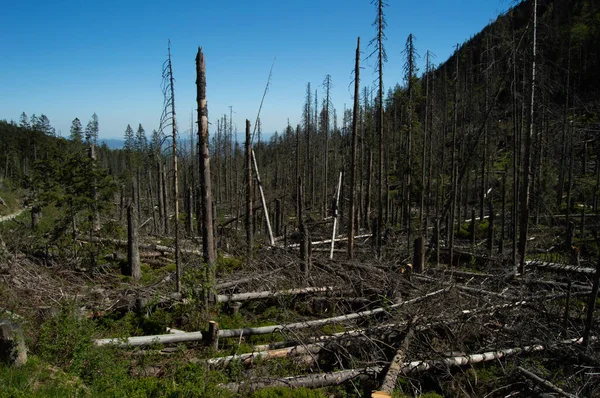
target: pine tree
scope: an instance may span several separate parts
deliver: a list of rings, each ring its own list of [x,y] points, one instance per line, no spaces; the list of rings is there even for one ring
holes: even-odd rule
[[[69,139],[74,142],[78,143],[82,143],[83,141],[83,129],[80,120],[76,117],[72,122]]]
[[[134,132],[130,125],[128,124],[124,134],[124,150],[127,152],[132,153],[135,148],[135,139]]]
[[[135,150],[141,153],[145,152],[147,149],[148,143],[147,145],[147,140],[144,129],[140,123],[137,130],[135,138]]]
[[[97,144],[99,129],[99,124],[98,117],[96,113],[94,113],[91,119],[88,123],[85,130],[85,138],[86,144]]]
[[[20,121],[19,126],[26,129],[30,129],[31,127],[27,114],[24,112],[23,111],[20,117]]]
[[[55,130],[51,125],[48,117],[44,114],[43,113],[37,121],[37,130],[41,131],[43,134],[53,136],[55,135]]]

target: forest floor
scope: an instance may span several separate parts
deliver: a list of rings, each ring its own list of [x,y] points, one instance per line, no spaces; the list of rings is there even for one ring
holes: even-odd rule
[[[124,248],[109,242],[124,235],[122,229],[105,222],[103,243],[97,244],[97,263],[92,267],[84,264],[91,245],[84,240],[61,245],[49,244],[48,237],[57,225],[56,212],[45,210],[40,230],[33,234],[23,214],[0,226],[0,231],[11,253],[0,273],[0,311],[22,325],[30,359],[23,368],[0,365],[0,396],[168,396],[341,397],[368,396],[384,387],[391,359],[400,354],[397,382],[393,383],[393,396],[503,396],[542,396],[553,389],[532,378],[530,372],[571,396],[600,396],[600,347],[597,340],[597,318],[588,349],[581,345],[593,275],[580,270],[595,268],[592,254],[583,250],[581,266],[565,270],[536,267],[541,261],[565,264],[565,257],[556,249],[561,238],[559,226],[532,230],[531,262],[522,276],[511,275],[510,253],[490,255],[479,236],[472,245],[467,237],[459,239],[455,266],[444,265],[448,252],[440,250],[442,264],[437,265],[435,252],[428,253],[426,270],[421,274],[411,273],[405,235],[389,230],[382,259],[375,259],[371,237],[358,239],[356,260],[346,260],[345,242],[336,243],[334,259],[329,259],[329,245],[314,245],[310,271],[304,275],[296,247],[257,245],[250,260],[244,256],[240,242],[223,234],[219,241],[217,303],[212,310],[203,309],[199,284],[203,270],[200,256],[191,252],[181,253],[184,268],[183,297],[176,296],[173,253],[148,249],[141,250],[143,279],[135,282],[119,273],[125,261]],[[313,241],[325,239],[331,226],[322,223],[313,227]],[[172,245],[171,240],[145,234],[144,245]],[[151,336],[146,344],[138,346],[134,337]],[[201,247],[191,238],[185,240],[187,247]],[[176,342],[158,344],[165,335]],[[101,339],[115,339],[108,345]]]

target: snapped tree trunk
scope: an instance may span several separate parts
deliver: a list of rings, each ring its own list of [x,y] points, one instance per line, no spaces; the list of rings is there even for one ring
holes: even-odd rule
[[[210,159],[208,144],[208,115],[206,93],[206,71],[204,55],[201,48],[199,46],[196,58],[196,64],[197,78],[196,83],[197,87],[198,123],[199,163],[201,183],[202,211],[202,240],[204,260],[206,264],[206,268],[204,284],[204,305],[208,308],[211,299],[214,295],[216,256],[214,244],[213,225],[213,212],[211,186]]]

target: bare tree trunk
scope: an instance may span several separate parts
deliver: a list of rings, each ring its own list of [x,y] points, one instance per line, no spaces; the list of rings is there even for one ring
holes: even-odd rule
[[[182,271],[179,256],[179,214],[178,169],[177,138],[177,129],[175,109],[174,88],[174,83],[170,51],[170,44],[169,42],[168,57],[168,68],[170,91],[171,118],[172,136],[172,146],[173,182],[174,218],[174,234],[175,256],[176,273],[177,293],[181,293]]]
[[[197,83],[198,123],[199,162],[201,182],[202,212],[202,239],[204,260],[206,264],[204,301],[206,308],[211,304],[214,293],[215,278],[216,256],[214,244],[213,223],[213,214],[210,165],[210,156],[208,146],[208,115],[206,95],[206,72],[204,54],[199,46],[196,58]]]
[[[348,255],[349,259],[353,259],[354,255],[355,216],[356,189],[357,159],[358,135],[358,115],[359,111],[360,67],[360,37],[358,37],[357,42],[355,61],[354,97],[352,131],[352,143],[351,166],[350,197],[349,222],[348,225]]]
[[[340,194],[342,189],[342,177],[343,173],[340,171],[339,181],[337,189],[333,212],[333,218],[334,216],[333,224],[333,228],[331,244],[330,255],[330,259],[333,259],[334,248],[335,244],[335,239],[337,232],[339,213],[340,198]]]
[[[246,119],[246,136],[245,147],[246,155],[245,159],[246,165],[246,214],[245,218],[246,238],[246,252],[248,257],[250,257],[252,252],[252,209],[253,205],[252,198],[252,173],[251,150],[252,152],[251,144],[250,127],[251,129],[250,121]]]
[[[377,111],[378,149],[378,203],[377,232],[376,240],[377,256],[381,258],[382,252],[382,242],[384,201],[383,196],[384,172],[384,146],[383,142],[384,138],[384,120],[383,97],[383,64],[385,56],[383,41],[385,37],[383,32],[385,24],[383,10],[384,4],[382,0],[378,0],[378,15],[377,20],[378,30],[377,34],[378,68],[378,98]]]
[[[188,238],[193,238],[193,191],[190,183],[187,188],[186,203],[186,227]]]
[[[301,177],[298,177],[298,193],[299,215],[298,220],[299,224],[300,240],[300,257],[302,261],[301,266],[301,272],[306,276],[308,275],[310,268],[310,248],[311,246],[307,228],[304,222],[303,209],[303,190],[302,181]]]
[[[170,233],[169,209],[168,200],[168,193],[167,186],[168,186],[166,173],[166,169],[165,165],[161,162],[161,170],[162,178],[161,176],[162,186],[163,203],[164,221],[164,233],[168,236]]]
[[[127,263],[127,270],[123,274],[131,276],[133,280],[139,280],[141,277],[141,272],[139,250],[137,213],[135,203],[131,203],[127,208],[128,230]]]
[[[373,164],[373,153],[369,148],[368,155],[368,170],[366,187],[365,198],[365,207],[364,218],[365,228],[369,229],[371,220],[371,196],[372,186]]]
[[[534,134],[535,122],[535,92],[536,70],[537,11],[537,0],[534,0],[533,21],[533,50],[532,69],[531,96],[529,122],[529,127],[525,139],[523,182],[521,196],[519,250],[520,254],[519,273],[523,275],[525,263],[529,215],[530,187],[531,159],[532,134]]]
[[[157,190],[159,217],[159,233],[161,234],[165,233],[165,216],[164,205],[163,190],[162,175],[163,177],[162,168],[162,163],[160,158],[157,163]]]
[[[453,265],[454,238],[455,234],[454,225],[457,206],[458,184],[458,163],[456,151],[457,134],[458,100],[458,92],[459,70],[459,58],[458,45],[457,45],[455,54],[456,62],[456,70],[454,99],[453,110],[453,122],[452,145],[452,166],[451,189],[452,201],[450,213],[449,226],[448,230],[449,236],[449,264]],[[459,221],[459,227],[460,225],[460,219]]]

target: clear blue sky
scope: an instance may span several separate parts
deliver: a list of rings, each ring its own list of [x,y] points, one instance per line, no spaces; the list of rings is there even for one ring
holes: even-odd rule
[[[79,116],[84,126],[95,111],[100,120],[100,139],[121,138],[128,123],[135,127],[141,122],[148,134],[157,127],[162,108],[161,67],[167,55],[167,41],[171,40],[179,131],[189,130],[191,113],[195,106],[195,56],[198,46],[202,46],[206,57],[209,117],[212,123],[233,105],[235,123],[241,133],[246,119],[255,119],[271,64],[276,57],[270,90],[266,97],[261,117],[264,132],[283,131],[289,118],[292,125],[300,122],[306,82],[320,87],[326,75],[331,74],[334,87],[332,99],[340,120],[344,105],[352,106],[351,82],[356,38],[361,37],[363,57],[371,52],[365,47],[376,32],[372,24],[377,9],[367,0],[314,0],[292,1],[279,0],[179,1],[18,0],[5,2],[2,6],[0,80],[0,119],[18,120],[21,113],[47,115],[55,128],[67,137],[72,119]],[[420,55],[420,74],[424,69],[424,55],[429,48],[436,56],[435,63],[446,61],[456,44],[468,39],[509,7],[509,0],[388,0],[389,6],[385,9],[388,26],[386,47],[389,61],[384,67],[384,84],[386,89],[402,81],[403,48],[409,32],[416,36],[416,48]],[[360,86],[373,85],[375,77],[373,73],[374,60],[364,61]]]

